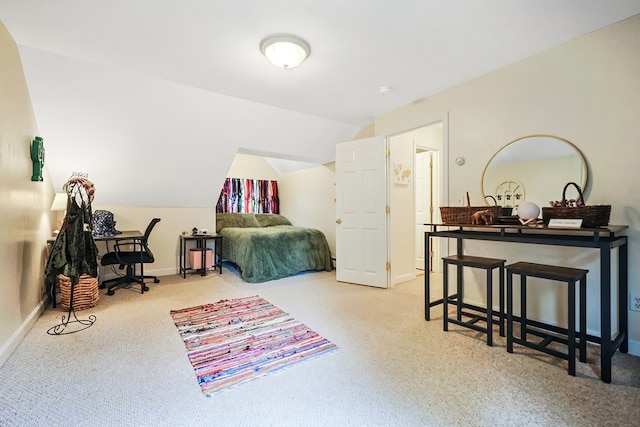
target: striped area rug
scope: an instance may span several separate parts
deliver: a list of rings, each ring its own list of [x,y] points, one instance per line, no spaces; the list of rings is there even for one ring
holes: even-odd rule
[[[202,391],[207,395],[272,372],[309,358],[337,349],[335,345],[292,317],[259,296],[242,297],[169,312],[186,346],[189,359],[193,366]]]

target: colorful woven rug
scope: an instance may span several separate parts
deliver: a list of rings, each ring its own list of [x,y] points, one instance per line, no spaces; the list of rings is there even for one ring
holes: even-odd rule
[[[202,391],[207,395],[294,364],[303,360],[337,349],[335,345],[275,306],[258,296],[251,296],[172,311],[170,313],[186,346],[189,359],[193,366]]]

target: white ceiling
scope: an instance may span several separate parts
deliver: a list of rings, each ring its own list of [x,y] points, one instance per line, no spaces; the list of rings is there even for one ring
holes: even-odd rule
[[[18,45],[38,124],[47,145],[48,166],[55,188],[59,188],[73,170],[89,171],[98,189],[104,189],[102,204],[157,206],[212,206],[218,194],[202,198],[223,180],[236,151],[320,163],[332,160],[334,143],[353,138],[360,127],[373,123],[374,117],[624,19],[640,13],[640,0],[515,0],[337,1],[73,0],[0,0],[0,18]],[[260,40],[273,33],[291,33],[305,39],[311,46],[311,56],[299,67],[289,70],[273,67],[259,51]],[[155,192],[128,189],[133,179],[146,189],[158,188]],[[145,164],[145,175],[133,175],[140,163]],[[392,87],[389,93],[379,94],[383,84]],[[87,152],[87,141],[101,149]],[[121,170],[114,176],[113,165],[117,162]]]
[[[113,65],[213,92],[360,126],[371,123],[373,117],[639,13],[640,0],[528,0],[326,1],[292,1],[94,0],[88,1],[0,0],[0,17],[20,45],[98,64]],[[268,35],[283,32],[292,33],[305,39],[311,46],[311,57],[297,69],[285,70],[271,66],[259,51],[259,42]],[[384,85],[391,85],[392,91],[382,96],[379,88]]]

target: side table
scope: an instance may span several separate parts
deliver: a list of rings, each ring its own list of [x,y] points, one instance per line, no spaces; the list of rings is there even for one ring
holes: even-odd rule
[[[215,234],[198,234],[194,235],[180,235],[180,240],[179,273],[185,278],[188,271],[200,272],[201,276],[206,276],[207,272],[209,268],[218,269],[221,275],[222,273],[222,236]],[[201,261],[200,268],[196,269],[187,266],[187,243],[195,240],[197,249],[201,249]],[[210,239],[214,241],[214,248],[213,267],[207,267],[206,264],[207,243]]]

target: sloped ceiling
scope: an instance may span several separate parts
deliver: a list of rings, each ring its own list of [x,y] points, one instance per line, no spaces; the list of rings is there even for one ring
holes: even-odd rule
[[[41,135],[45,138],[47,165],[57,192],[73,171],[87,172],[97,188],[96,204],[117,205],[214,207],[218,190],[237,151],[313,163],[332,162],[334,143],[352,139],[363,126],[371,124],[376,116],[639,13],[640,1],[601,0],[511,1],[210,1],[170,0],[88,1],[0,0],[0,18],[18,44]],[[298,68],[285,70],[274,67],[260,54],[259,43],[266,35],[283,32],[296,34],[311,44],[312,55]],[[382,95],[379,87],[389,84],[391,91]]]

